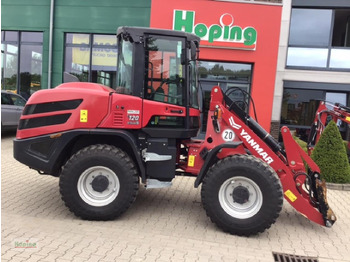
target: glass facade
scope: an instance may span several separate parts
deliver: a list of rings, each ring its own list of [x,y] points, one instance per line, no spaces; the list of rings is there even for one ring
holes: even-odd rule
[[[287,67],[310,68],[330,70],[350,70],[350,9],[310,9],[292,8],[288,51],[287,60]]]
[[[22,95],[27,100],[33,92],[42,89],[42,64],[43,42],[43,32],[32,32],[10,31],[2,31],[1,38],[2,43],[1,48],[1,68],[2,74],[1,85],[1,89],[13,91]]]
[[[281,125],[287,125],[291,127],[302,127],[309,128],[314,120],[315,114],[320,101],[325,99],[325,91],[319,90],[295,89],[284,89],[281,117]]]
[[[322,101],[326,101],[334,104],[339,103],[343,105],[347,104],[347,92],[329,92],[326,90],[295,89],[295,88],[284,88],[283,98],[281,116],[281,126],[286,125],[291,128],[295,130],[302,140],[307,140],[307,136],[311,126],[315,118],[315,114],[321,100]],[[347,124],[340,121],[340,123],[338,123],[339,129],[343,137],[346,138]]]
[[[63,82],[71,82],[75,81],[86,82],[90,82],[99,83],[114,88],[116,87],[117,50],[116,37],[115,35],[84,34],[79,34],[67,33],[65,43],[65,57]]]

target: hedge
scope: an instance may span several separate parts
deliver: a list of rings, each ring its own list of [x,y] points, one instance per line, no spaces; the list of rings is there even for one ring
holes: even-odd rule
[[[321,173],[322,178],[328,182],[337,183],[350,183],[350,167],[345,146],[338,129],[334,121],[330,121],[320,138],[313,151],[311,157],[316,163],[320,167]]]
[[[299,138],[297,136],[293,135],[293,138],[296,142],[306,153],[308,152],[307,147],[307,143]]]

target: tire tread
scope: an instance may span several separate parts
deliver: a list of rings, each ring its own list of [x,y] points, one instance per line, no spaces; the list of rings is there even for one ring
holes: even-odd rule
[[[139,183],[137,171],[135,165],[131,159],[125,152],[118,148],[107,144],[96,144],[84,148],[80,150],[71,157],[62,168],[60,176],[59,186],[60,188],[61,198],[72,213],[73,212],[76,216],[86,220],[112,220],[118,217],[126,211],[136,199]],[[108,213],[103,215],[99,212],[93,210],[87,210],[83,207],[77,204],[74,200],[74,192],[70,190],[71,186],[70,171],[74,166],[78,162],[86,156],[99,155],[106,153],[112,156],[117,160],[122,161],[124,166],[126,166],[130,173],[132,182],[130,195],[121,208],[115,205],[111,205],[112,209],[108,211]]]
[[[255,235],[262,232],[271,227],[278,217],[283,205],[283,196],[281,182],[274,170],[265,162],[251,155],[234,155],[220,160],[211,167],[203,180],[201,192],[202,203],[207,215],[213,223],[214,223],[225,232],[242,236],[246,236]],[[212,207],[216,205],[216,199],[211,199],[207,197],[207,193],[213,186],[217,177],[224,169],[236,164],[249,166],[259,170],[266,175],[271,184],[271,188],[273,188],[276,196],[276,203],[274,207],[275,210],[273,216],[270,217],[268,221],[264,221],[260,227],[243,230],[223,222],[217,215],[217,212]]]

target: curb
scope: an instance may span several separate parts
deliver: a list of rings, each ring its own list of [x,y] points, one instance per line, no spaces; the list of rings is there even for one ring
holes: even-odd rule
[[[344,184],[328,183],[328,182],[326,183],[327,189],[336,190],[346,191],[350,191],[350,184]]]

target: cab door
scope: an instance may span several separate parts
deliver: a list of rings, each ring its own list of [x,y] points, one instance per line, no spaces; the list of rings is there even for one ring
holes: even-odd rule
[[[189,108],[186,102],[186,69],[184,61],[185,59],[185,39],[177,37],[153,35],[147,35],[145,41],[145,65],[146,67],[144,79],[144,91],[142,116],[142,131],[146,133],[147,146],[143,151],[143,156],[146,162],[146,173],[148,177],[162,181],[170,181],[175,175],[178,145],[178,138],[190,138],[188,120]]]
[[[183,61],[185,60],[185,39],[177,37],[159,36],[149,35],[146,39],[145,58],[146,66],[143,108],[143,127],[154,136],[163,135],[165,131],[168,135],[175,138],[180,138],[185,129],[188,128],[187,123],[188,113],[186,99],[186,68]]]

